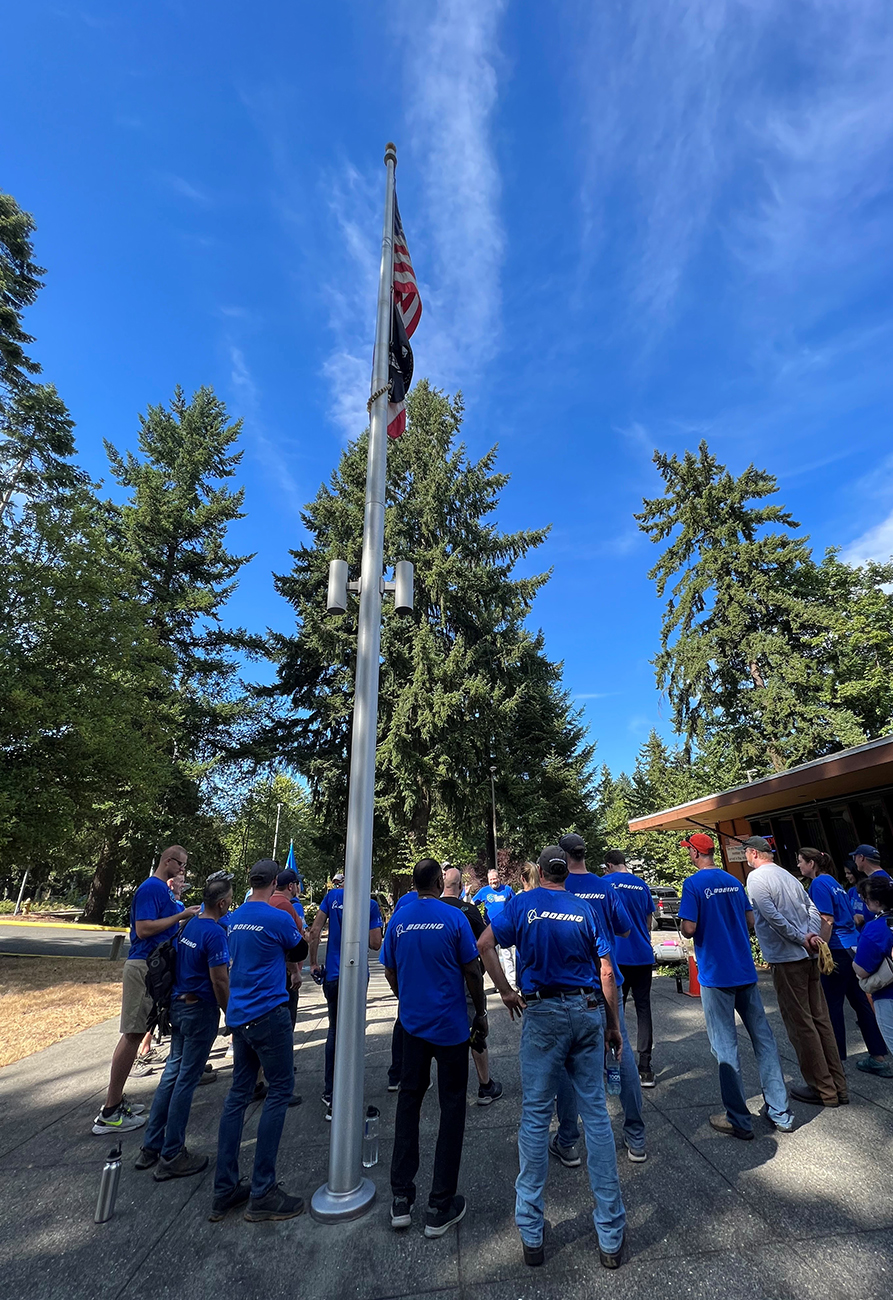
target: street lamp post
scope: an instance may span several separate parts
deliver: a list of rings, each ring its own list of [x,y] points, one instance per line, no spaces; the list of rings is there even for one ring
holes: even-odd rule
[[[498,871],[497,828],[496,810],[495,789],[495,774],[497,770],[496,765],[491,765],[489,770],[490,774],[491,796],[492,826],[493,850],[493,869]]]

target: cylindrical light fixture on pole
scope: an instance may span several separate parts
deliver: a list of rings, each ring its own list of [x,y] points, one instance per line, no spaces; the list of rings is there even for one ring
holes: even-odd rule
[[[396,149],[389,142],[385,154],[387,176],[372,384],[361,574],[355,694],[352,730],[339,991],[328,1181],[311,1198],[311,1213],[322,1222],[337,1222],[360,1217],[375,1199],[375,1185],[363,1173],[361,1160],[364,1117],[364,1056],[369,906],[371,875],[380,648],[387,439],[387,414],[393,274]]]

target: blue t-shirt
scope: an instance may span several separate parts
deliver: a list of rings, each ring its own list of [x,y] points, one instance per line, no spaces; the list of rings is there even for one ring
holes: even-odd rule
[[[416,890],[412,890],[400,897],[395,905],[392,915],[392,919],[403,907],[412,902],[417,900],[418,895]]]
[[[852,887],[848,890],[847,895],[850,900],[854,918],[859,918],[866,922],[870,919],[873,914],[868,911],[864,901],[858,891],[858,885]],[[889,874],[879,868],[870,874],[870,876],[880,875],[890,880]],[[870,877],[861,877],[864,879]]]
[[[510,886],[505,885],[495,889],[488,885],[476,893],[471,901],[477,906],[483,905],[485,918],[490,924],[499,915],[506,904],[515,896]]]
[[[212,1004],[216,999],[209,974],[209,968],[229,964],[230,959],[225,930],[218,922],[207,917],[195,916],[186,924],[179,937],[177,956],[176,976],[173,994],[174,998],[186,993],[192,994]]]
[[[166,883],[153,874],[139,886],[134,896],[130,911],[130,947],[127,960],[146,959],[162,943],[177,936],[177,926],[172,925],[150,937],[141,939],[137,937],[135,922],[177,916],[182,909],[178,907]]]
[[[328,934],[326,954],[326,982],[339,978],[342,928],[344,888],[329,890],[320,904],[320,910],[328,919]],[[383,928],[383,921],[380,909],[376,900],[370,898],[369,929]]]
[[[301,942],[297,927],[286,912],[261,901],[248,901],[225,916],[220,923],[225,927],[231,959],[230,994],[227,1012],[227,1024],[241,1026],[258,1019],[288,1000],[286,954]]]
[[[383,966],[397,972],[400,1023],[407,1032],[426,1041],[445,1046],[459,1045],[468,1041],[469,1029],[463,966],[477,958],[478,950],[469,922],[460,909],[444,903],[438,899],[417,897],[401,909],[399,917],[393,917],[386,933],[380,957]]]
[[[616,945],[619,936],[632,929],[632,921],[619,894],[603,882],[603,878],[588,871],[584,873],[569,873],[565,881],[565,889],[588,904],[594,915],[599,935],[606,940],[610,948],[616,983],[620,987],[624,981],[617,964]]]
[[[303,922],[305,919],[305,910],[303,905],[296,897],[291,899],[291,905]]]
[[[876,918],[868,920],[859,935],[855,958],[855,963],[871,975],[877,970],[884,958],[893,955],[893,931],[888,926],[886,917],[868,913]],[[872,999],[893,999],[893,984],[872,993]]]
[[[617,963],[624,965],[654,965],[654,954],[650,937],[650,918],[655,909],[650,889],[645,881],[630,872],[615,871],[602,876],[604,883],[613,887],[621,897],[631,921],[630,933],[627,938],[617,938],[614,943],[614,952]]]
[[[697,871],[684,881],[679,908],[679,919],[696,923],[694,944],[698,967],[698,980],[706,987],[735,987],[756,983],[757,976],[751,949],[746,913],[752,910],[743,886],[727,872],[717,868],[708,868]]]
[[[832,875],[821,873],[814,878],[809,889],[810,898],[820,913],[833,916],[832,931],[828,946],[833,949],[854,949],[858,940],[858,931],[855,925],[852,908],[847,894]]]
[[[600,987],[600,958],[610,955],[610,944],[599,933],[590,905],[563,889],[555,890],[539,887],[512,898],[491,923],[497,943],[502,947],[515,947],[517,956],[516,971],[521,992],[526,995],[548,987],[566,988]]]

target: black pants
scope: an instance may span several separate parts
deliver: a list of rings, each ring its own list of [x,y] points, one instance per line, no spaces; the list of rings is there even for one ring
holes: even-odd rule
[[[853,954],[847,949],[833,949],[832,954],[838,969],[831,974],[820,976],[841,1061],[847,1060],[844,1002],[848,1000],[855,1012],[861,1034],[870,1055],[881,1056],[887,1052],[887,1045],[879,1028],[872,1008],[853,971]]]
[[[415,1179],[419,1164],[419,1127],[421,1106],[429,1086],[431,1061],[436,1059],[440,1120],[429,1205],[432,1209],[443,1210],[448,1207],[457,1190],[464,1136],[468,1071],[468,1041],[452,1046],[442,1046],[412,1035],[403,1028],[403,1067],[396,1113],[395,1132],[390,1177],[393,1196],[406,1196],[413,1204],[416,1196]]]
[[[637,1033],[636,1048],[638,1055],[638,1065],[640,1070],[650,1070],[653,1045],[653,1024],[650,998],[653,965],[619,965],[623,979],[623,1004],[625,1009],[628,996],[631,992],[634,1000],[637,1020]]]
[[[403,1061],[403,1047],[404,1031],[398,1015],[393,1027],[391,1050],[391,1062],[388,1072],[388,1079],[389,1085],[399,1084],[401,1078]]]
[[[333,1087],[333,1082],[339,987],[339,980],[324,981],[323,990],[327,1005],[328,1015],[328,1029],[325,1047],[324,1097],[331,1102]]]

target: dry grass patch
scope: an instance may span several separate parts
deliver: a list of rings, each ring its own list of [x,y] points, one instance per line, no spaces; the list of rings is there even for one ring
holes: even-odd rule
[[[66,959],[22,956],[0,956],[0,1066],[9,1064],[120,1013],[123,962],[88,958]]]

